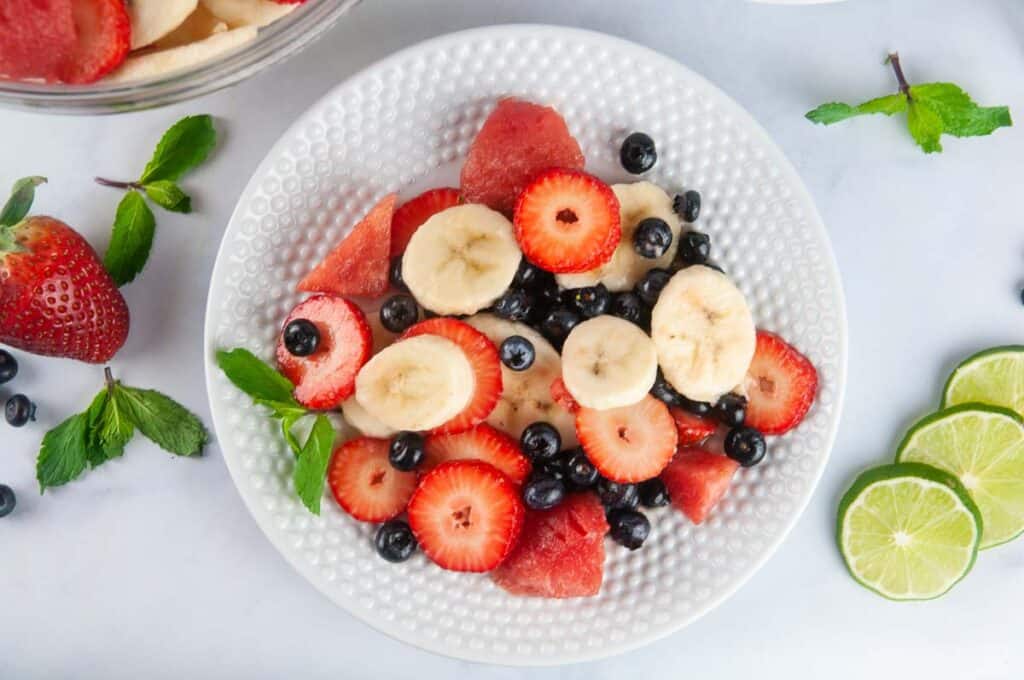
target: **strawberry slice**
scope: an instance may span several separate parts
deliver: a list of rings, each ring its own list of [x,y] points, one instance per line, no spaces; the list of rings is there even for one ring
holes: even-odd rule
[[[498,350],[492,341],[473,327],[457,319],[446,317],[436,317],[418,323],[406,330],[402,337],[409,338],[424,334],[436,335],[452,341],[462,349],[470,363],[475,377],[475,391],[470,403],[455,417],[433,430],[437,433],[456,433],[470,429],[488,417],[495,407],[503,389],[501,366]]]
[[[522,528],[524,508],[514,484],[492,465],[477,460],[457,460],[443,463],[422,478],[408,504],[409,524],[423,552],[434,562],[445,569],[467,572],[486,572],[498,566],[513,548]]]
[[[421,474],[428,472],[442,463],[453,460],[479,460],[490,464],[506,475],[513,483],[520,485],[531,472],[531,462],[523,455],[517,442],[507,435],[486,424],[482,423],[469,430],[452,434],[430,434],[425,441],[425,456],[419,468]]]
[[[700,443],[715,433],[717,425],[712,419],[700,417],[677,407],[670,407],[670,412],[676,425],[678,434],[678,446],[687,446]]]
[[[76,38],[71,0],[4,0],[0,6],[0,77],[12,79],[39,79],[49,82],[59,81],[61,68],[75,48]]]
[[[356,519],[369,522],[382,522],[392,518],[404,511],[416,488],[417,473],[398,471],[389,462],[389,440],[360,437],[346,442],[335,450],[327,472],[328,484],[336,501],[349,514]]]
[[[619,202],[611,188],[596,178],[583,172],[556,168],[540,173],[520,194],[515,207],[513,222],[515,237],[528,260],[546,271],[557,273],[583,272],[596,268],[609,260],[620,241],[621,233]]]
[[[321,295],[309,298],[295,307],[284,322],[282,329],[295,319],[309,319],[317,328],[320,339],[316,350],[312,355],[300,357],[293,355],[286,348],[282,337],[278,341],[276,356],[280,370],[295,385],[294,396],[302,405],[312,409],[333,409],[354,393],[357,372],[370,358],[372,342],[371,330],[362,311],[354,304],[340,297]]]
[[[391,225],[391,235],[390,256],[394,257],[402,254],[417,229],[431,217],[437,213],[459,204],[460,196],[458,189],[444,187],[432,189],[426,191],[398,207],[394,213]]]
[[[129,52],[131,25],[124,0],[72,0],[72,14],[77,38],[74,48],[60,69],[60,79],[66,83],[83,84],[95,82],[121,65]]]
[[[642,401],[630,406],[603,410],[581,407],[576,414],[576,433],[587,457],[604,477],[616,482],[631,483],[643,481],[658,475],[673,456],[677,443],[677,429],[667,406],[648,394]]]
[[[510,98],[499,100],[495,109],[487,119],[471,145],[461,172],[460,180],[463,197],[467,203],[482,203],[500,212],[511,214],[517,197],[526,185],[540,172],[549,168],[558,167],[583,170],[584,158],[577,141],[573,138],[560,114],[552,108]]]
[[[818,386],[818,376],[814,367],[808,359],[778,336],[770,332],[758,330],[755,354],[749,368],[745,384],[748,400],[746,415],[746,424],[759,430],[765,434],[777,435],[785,433],[799,425],[805,417],[815,398]]]
[[[376,297],[382,295],[388,288],[390,233],[396,198],[396,194],[390,194],[381,199],[326,258],[298,284],[298,291]]]
[[[561,377],[557,377],[552,383],[550,387],[550,393],[553,401],[570,413],[574,414],[578,411],[580,407],[566,387]]]
[[[701,524],[727,491],[739,464],[727,456],[699,447],[684,447],[679,450],[660,476],[668,491],[673,505],[682,512],[695,524]]]
[[[593,494],[577,493],[568,495],[561,504],[548,511],[528,510],[519,542],[504,562],[491,575],[496,584],[512,594],[556,598],[585,597],[597,595],[602,584],[604,560],[604,538],[609,528],[601,502]]]

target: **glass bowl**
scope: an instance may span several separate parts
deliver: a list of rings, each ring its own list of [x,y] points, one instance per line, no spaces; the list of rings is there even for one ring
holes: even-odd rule
[[[233,85],[294,54],[324,33],[346,12],[361,0],[308,0],[305,4],[282,18],[260,29],[257,38],[243,47],[197,67],[172,73],[167,76],[130,83],[75,85],[33,83],[0,80],[0,106],[62,114],[103,114],[124,112],[157,107],[206,94]]]

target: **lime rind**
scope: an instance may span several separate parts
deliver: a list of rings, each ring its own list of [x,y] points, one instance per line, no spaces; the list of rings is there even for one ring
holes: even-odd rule
[[[837,516],[836,535],[839,551],[851,576],[864,587],[888,599],[900,601],[933,599],[946,593],[970,572],[975,562],[983,530],[983,521],[980,511],[964,487],[955,476],[932,466],[919,463],[897,463],[873,468],[861,474],[842,498]],[[968,529],[968,540],[958,545],[934,545],[941,550],[948,548],[961,550],[966,560],[939,586],[928,592],[896,592],[868,579],[859,566],[858,558],[849,544],[852,534],[846,530],[851,513],[861,510],[857,502],[882,485],[895,485],[901,480],[927,490],[934,496],[945,497],[953,505],[939,519],[953,512],[960,512],[968,519],[959,529]],[[886,520],[910,522],[921,509],[917,507],[899,507],[895,491],[892,496],[894,506],[890,517],[873,516],[890,531]],[[919,567],[930,568],[935,565],[925,560],[915,558]],[[909,566],[904,564],[908,586],[913,579],[909,573]],[[927,523],[921,529],[935,531],[944,527],[928,527]],[[889,546],[871,549],[877,554]],[[929,521],[937,525],[937,518],[931,517]],[[869,517],[871,513],[859,513]]]
[[[1024,345],[1004,345],[980,351],[961,362],[948,378],[943,389],[942,405],[943,409],[960,404],[976,402],[1009,408],[1024,416]],[[997,362],[1008,361],[1008,368],[1019,364],[1020,370],[999,373]],[[986,368],[996,372],[995,379],[984,375]],[[1004,378],[1007,384],[1000,385],[1000,378]],[[1007,393],[1004,387],[1008,387],[1011,393]]]

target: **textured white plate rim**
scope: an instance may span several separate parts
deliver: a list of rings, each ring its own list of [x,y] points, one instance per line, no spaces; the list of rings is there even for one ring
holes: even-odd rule
[[[496,660],[494,653],[467,651],[455,653],[440,640],[429,641],[349,608],[344,600],[330,591],[319,572],[300,559],[266,511],[240,481],[242,473],[237,457],[221,446],[222,454],[236,488],[258,525],[279,553],[318,590],[353,616],[385,635],[433,653],[473,662],[517,666],[554,666],[591,661],[624,653],[644,646],[680,630],[721,604],[749,580],[777,550],[805,510],[829,459],[838,430],[845,393],[848,356],[848,331],[844,292],[837,262],[824,225],[809,192],[790,162],[759,123],[741,106],[709,81],[680,63],[651,49],[621,38],[583,29],[541,24],[509,24],[470,29],[442,35],[405,48],[365,68],[333,87],[293,122],[272,147],[256,169],[239,198],[219,246],[208,293],[204,335],[206,386],[215,432],[228,430],[222,408],[214,397],[213,377],[216,370],[215,313],[212,297],[215,284],[224,277],[228,236],[237,223],[243,200],[256,189],[257,179],[306,117],[326,106],[333,95],[351,82],[385,70],[416,52],[482,38],[518,37],[525,33],[533,37],[548,33],[564,36],[571,35],[634,52],[638,58],[675,70],[700,83],[763,143],[767,152],[781,169],[806,213],[808,229],[814,233],[828,257],[828,277],[838,293],[839,354],[834,413],[824,445],[824,453],[812,474],[812,482],[777,537],[732,585],[706,601],[702,608],[663,627],[596,650],[586,650],[541,658],[524,658],[511,653]]]

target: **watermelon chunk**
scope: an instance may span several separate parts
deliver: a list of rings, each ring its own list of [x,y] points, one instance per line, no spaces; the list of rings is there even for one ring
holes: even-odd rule
[[[322,292],[341,296],[356,295],[375,297],[382,295],[388,289],[388,278],[391,223],[397,195],[390,194],[381,199],[326,258],[298,284],[298,290],[305,292]]]
[[[584,157],[578,143],[570,133],[563,118],[552,108],[510,98],[499,100],[496,108],[487,119],[471,145],[461,173],[461,190],[464,201],[468,203],[481,203],[506,214],[512,214],[516,198],[525,186],[541,171],[555,167],[582,170],[584,166]]]
[[[605,514],[599,500],[592,493],[578,493],[569,495],[559,506],[547,511],[528,510],[519,542],[503,563],[492,572],[492,578],[498,586],[513,594],[557,598],[586,597],[598,594],[603,578],[604,554],[604,537],[608,530]]]
[[[684,447],[679,450],[660,476],[668,491],[673,505],[687,516],[694,524],[701,524],[726,493],[739,464],[727,456],[697,447]]]
[[[71,0],[3,0],[0,4],[0,78],[21,79],[39,79],[49,82],[60,81],[61,69],[68,60],[75,48],[77,40]]]

